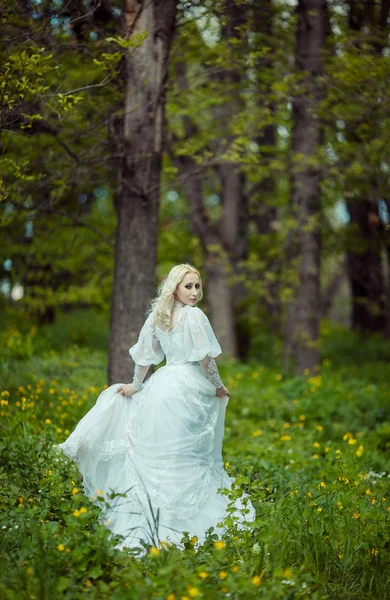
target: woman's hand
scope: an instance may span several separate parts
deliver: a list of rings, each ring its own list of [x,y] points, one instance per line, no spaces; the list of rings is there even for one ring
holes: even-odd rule
[[[219,397],[223,397],[230,396],[228,389],[223,385],[222,387],[216,389],[216,396]]]
[[[136,393],[136,391],[132,384],[127,384],[123,385],[117,390],[119,394],[120,394],[123,396],[129,397]]]

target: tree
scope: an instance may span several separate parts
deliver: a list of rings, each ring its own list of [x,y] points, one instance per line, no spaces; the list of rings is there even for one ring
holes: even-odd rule
[[[319,362],[318,341],[320,314],[320,272],[321,238],[319,217],[321,208],[320,193],[321,171],[317,155],[323,140],[322,126],[317,114],[324,93],[320,80],[323,70],[323,55],[328,24],[326,0],[299,0],[297,9],[296,51],[296,71],[300,75],[298,88],[293,98],[292,165],[292,184],[291,207],[297,222],[293,232],[292,245],[293,254],[298,257],[298,281],[295,302],[288,314],[287,321],[285,345],[287,358],[294,358],[295,366],[298,372],[313,368]]]
[[[154,291],[160,191],[161,160],[163,147],[165,92],[170,45],[173,36],[176,13],[176,0],[153,0],[149,2],[138,0],[125,0],[126,36],[146,32],[147,36],[140,47],[126,56],[124,113],[122,133],[120,143],[123,154],[120,164],[118,190],[115,203],[117,216],[117,225],[115,239],[115,264],[111,306],[108,376],[110,383],[129,380],[128,347],[135,343],[144,319],[144,313]]]

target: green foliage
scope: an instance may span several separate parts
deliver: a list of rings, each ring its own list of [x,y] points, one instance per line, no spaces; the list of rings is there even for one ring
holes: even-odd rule
[[[6,599],[39,597],[46,598],[150,598],[176,600],[183,598],[267,598],[284,600],[288,596],[306,600],[332,598],[385,598],[389,581],[386,566],[389,560],[389,501],[388,464],[390,448],[388,389],[385,367],[389,360],[389,344],[375,337],[362,344],[360,337],[324,325],[321,340],[322,361],[315,375],[291,378],[283,376],[275,366],[281,360],[278,345],[269,337],[254,347],[251,364],[224,362],[220,371],[231,392],[227,415],[224,448],[225,468],[237,480],[230,501],[248,491],[257,511],[257,520],[248,530],[238,531],[231,516],[225,521],[230,530],[218,544],[212,530],[201,548],[195,539],[183,536],[184,549],[147,547],[148,553],[138,556],[130,551],[119,552],[99,518],[99,510],[83,494],[78,470],[56,447],[95,401],[105,382],[104,316],[95,329],[102,329],[102,340],[92,339],[96,313],[62,314],[60,323],[33,331],[33,353],[8,355],[7,340],[27,339],[28,326],[19,327],[16,320],[3,324],[0,364],[8,364],[1,377],[0,406],[2,427],[0,479],[1,545],[0,593]],[[90,332],[79,344],[70,343],[83,321]]]

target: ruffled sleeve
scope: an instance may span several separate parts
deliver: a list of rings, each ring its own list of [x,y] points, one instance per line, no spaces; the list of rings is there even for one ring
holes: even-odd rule
[[[220,355],[222,352],[221,348],[216,338],[210,323],[206,315],[198,307],[189,307],[186,309],[188,312],[184,324],[184,345],[186,360],[190,362],[197,362],[202,360],[207,356],[214,358]]]
[[[152,314],[150,314],[146,320],[141,330],[137,343],[129,349],[129,353],[137,365],[148,366],[152,364],[157,365],[164,359],[164,353],[161,347],[158,339],[155,333]]]

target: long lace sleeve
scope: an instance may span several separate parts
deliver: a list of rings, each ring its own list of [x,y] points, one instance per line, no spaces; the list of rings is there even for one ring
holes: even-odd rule
[[[145,377],[149,369],[149,366],[143,366],[136,364],[135,365],[133,379],[132,384],[135,390],[138,391],[142,388]]]
[[[224,386],[219,375],[218,369],[215,360],[211,356],[207,356],[199,363],[206,378],[217,388]]]

